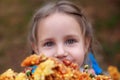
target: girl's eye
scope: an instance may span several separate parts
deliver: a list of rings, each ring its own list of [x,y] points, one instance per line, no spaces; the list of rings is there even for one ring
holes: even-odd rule
[[[47,42],[43,45],[46,47],[50,47],[54,45],[55,44],[51,41],[49,42]]]
[[[66,44],[73,44],[77,42],[75,39],[68,39],[67,41],[66,39]]]

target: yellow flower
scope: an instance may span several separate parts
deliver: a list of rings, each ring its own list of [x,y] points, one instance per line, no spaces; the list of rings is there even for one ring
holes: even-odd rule
[[[11,69],[8,69],[8,70],[4,72],[4,73],[0,75],[0,80],[15,80],[15,76],[18,74],[16,73]]]
[[[16,76],[15,80],[27,80],[27,75],[26,74],[21,72],[22,73],[20,73]]]
[[[52,71],[53,66],[54,68],[55,66],[55,64],[53,60],[49,59],[44,62],[40,64],[39,64],[33,75],[35,80],[44,80],[45,78],[45,76],[49,75],[55,72]]]

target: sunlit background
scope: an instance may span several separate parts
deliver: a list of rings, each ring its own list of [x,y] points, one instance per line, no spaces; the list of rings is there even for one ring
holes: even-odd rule
[[[29,52],[28,54],[27,45],[27,41],[28,29],[29,23],[35,10],[37,9],[46,2],[51,1],[55,1],[53,0],[0,0],[0,73],[1,73],[7,69],[10,68],[14,69],[16,71],[21,71],[22,69],[20,66],[21,61],[27,56],[31,54]],[[97,39],[100,43],[102,47],[102,51],[97,54],[96,57],[101,67],[105,70],[106,70],[109,65],[113,65],[118,67],[120,71],[120,0],[70,0],[81,6],[84,8],[85,12],[92,24],[95,31],[95,35]]]

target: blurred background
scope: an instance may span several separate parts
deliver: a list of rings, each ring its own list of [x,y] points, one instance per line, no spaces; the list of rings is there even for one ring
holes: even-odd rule
[[[40,6],[49,1],[56,1],[54,0],[0,0],[0,73],[4,72],[6,69],[11,68],[16,71],[21,71],[22,69],[20,65],[21,61],[27,56],[31,54],[29,52],[28,54],[27,43],[28,27],[33,14]],[[107,70],[107,68],[109,65],[113,65],[119,68],[120,71],[120,0],[69,0],[83,7],[86,14],[89,18],[92,24],[95,31],[95,35],[102,47],[101,49],[102,51],[97,54],[96,57],[101,67],[105,70]]]

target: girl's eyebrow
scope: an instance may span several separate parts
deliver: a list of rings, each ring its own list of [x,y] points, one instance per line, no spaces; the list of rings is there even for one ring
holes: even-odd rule
[[[49,41],[53,41],[53,39],[49,38],[48,39],[44,39],[39,41],[40,43]]]
[[[76,35],[67,35],[66,38],[78,38],[80,36]]]
[[[78,35],[67,35],[65,38],[65,39],[70,38],[74,38],[78,40],[80,40],[82,38]]]

